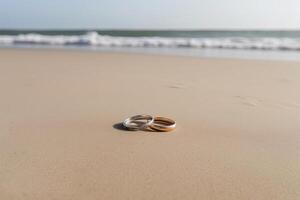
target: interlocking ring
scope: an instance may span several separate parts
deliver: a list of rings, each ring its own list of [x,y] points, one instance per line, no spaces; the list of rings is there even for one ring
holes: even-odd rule
[[[149,127],[154,130],[158,131],[167,132],[174,130],[176,126],[176,122],[174,120],[164,117],[155,117],[153,123],[150,124]]]
[[[154,119],[152,116],[148,115],[136,115],[134,116],[133,116],[124,120],[123,125],[124,126],[130,130],[142,130],[146,128],[151,124],[153,123]]]
[[[164,117],[155,117],[155,118],[150,115],[136,115],[134,116],[133,116],[124,120],[123,125],[124,126],[130,130],[150,130],[155,131],[166,132],[174,130],[176,126],[176,122],[174,120]]]

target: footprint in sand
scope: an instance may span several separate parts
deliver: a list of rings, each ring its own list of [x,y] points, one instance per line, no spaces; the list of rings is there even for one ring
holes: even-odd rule
[[[282,103],[278,102],[280,103],[274,104],[275,105],[278,107],[288,109],[299,109],[300,107],[300,103],[290,102],[280,102]]]
[[[263,103],[264,103],[265,107],[266,106],[276,107],[286,109],[300,109],[300,103],[294,102],[287,102],[269,101],[267,102],[257,98],[248,96],[235,96],[235,98],[238,98],[243,105],[251,106],[254,107],[259,105]]]
[[[240,102],[244,105],[250,106],[254,107],[259,105],[259,104],[263,101],[259,99],[254,97],[246,96],[235,96],[235,98],[238,98]]]

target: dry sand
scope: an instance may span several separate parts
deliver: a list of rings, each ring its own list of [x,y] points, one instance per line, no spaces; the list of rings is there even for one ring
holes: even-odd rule
[[[93,200],[98,199],[121,200],[193,200],[208,199],[245,200],[275,199],[294,200],[300,199],[300,63],[294,62],[210,59],[190,58],[170,56],[159,56],[89,52],[42,50],[8,50],[0,50],[0,200]],[[171,117],[177,121],[178,127],[175,131],[168,133],[132,132],[121,130],[117,124],[130,115],[144,113]]]

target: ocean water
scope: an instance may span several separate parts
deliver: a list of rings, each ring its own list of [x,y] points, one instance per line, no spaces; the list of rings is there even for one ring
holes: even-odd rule
[[[33,48],[69,48],[83,50],[89,50],[126,52],[160,54],[170,54],[191,56],[212,57],[233,57],[242,58],[275,59],[300,60],[300,31],[144,31],[110,30],[101,31],[87,30],[78,30],[68,31],[58,30],[46,31],[28,30],[24,31],[10,30],[0,30],[0,47]]]

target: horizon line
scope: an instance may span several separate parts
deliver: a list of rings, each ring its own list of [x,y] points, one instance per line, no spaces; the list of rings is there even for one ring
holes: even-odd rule
[[[0,28],[0,31],[300,31],[300,27],[299,29],[281,29],[277,28],[267,29],[260,29],[258,28],[254,29],[250,28],[246,29],[242,28],[241,29],[233,28],[223,28],[225,29],[220,28],[216,28],[198,29],[193,29],[185,28],[179,29],[181,28],[160,29],[132,28],[105,28],[4,28]]]

